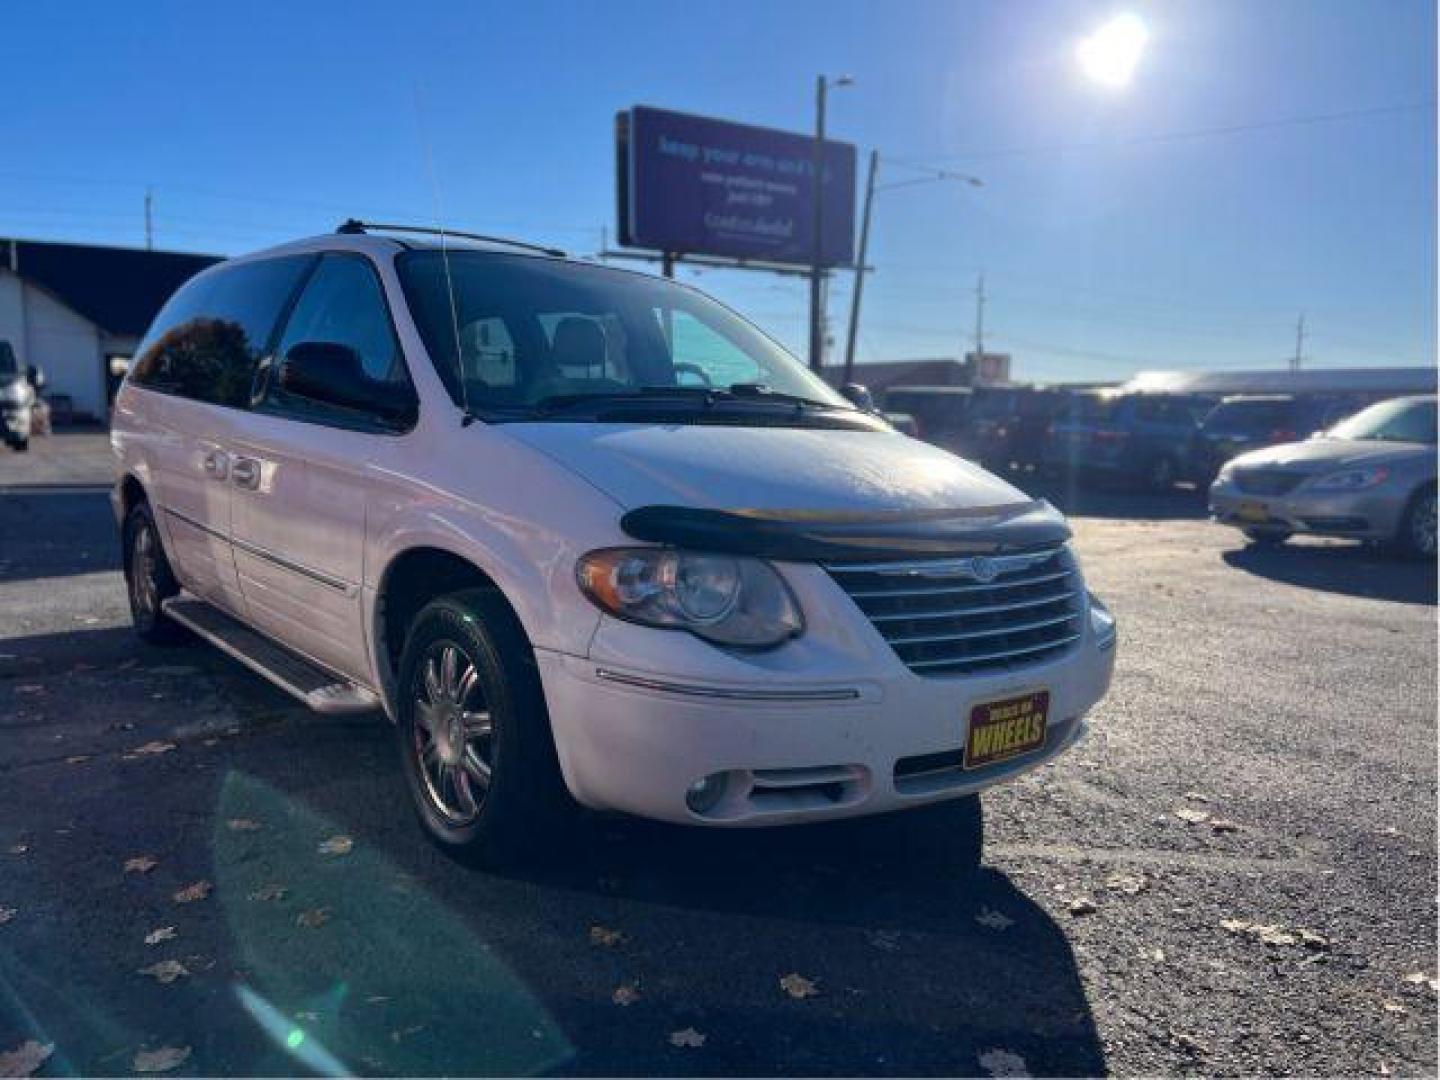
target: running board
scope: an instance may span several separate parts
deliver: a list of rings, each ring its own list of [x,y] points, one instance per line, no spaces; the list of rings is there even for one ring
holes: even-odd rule
[[[207,602],[187,596],[177,596],[164,601],[162,609],[166,615],[320,713],[343,714],[374,711],[381,707],[380,699],[371,691],[343,679],[263,636]]]

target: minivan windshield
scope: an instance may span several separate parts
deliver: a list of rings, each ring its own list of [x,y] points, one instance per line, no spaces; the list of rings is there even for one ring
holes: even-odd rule
[[[748,409],[763,400],[854,411],[852,406],[768,337],[722,305],[699,292],[664,279],[607,268],[533,257],[477,251],[413,250],[397,257],[399,276],[422,338],[454,400],[487,420],[546,415],[561,407],[620,399],[655,398],[657,402],[704,399],[708,407],[743,401]]]
[[[1327,437],[1340,439],[1406,442],[1434,445],[1437,441],[1437,406],[1435,400],[1395,399],[1375,404],[1340,422],[1326,432]]]

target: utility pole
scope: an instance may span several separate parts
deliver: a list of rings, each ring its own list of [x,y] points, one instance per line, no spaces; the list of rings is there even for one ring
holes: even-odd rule
[[[823,155],[825,132],[825,114],[827,79],[824,75],[819,75],[816,84],[816,124],[812,155],[812,250],[810,288],[810,320],[809,365],[818,375],[823,369],[823,334],[821,310],[822,301],[821,284],[823,265],[822,231],[823,227]]]
[[[868,174],[862,218],[859,249],[854,269],[854,280],[843,373],[842,386],[853,381],[854,359],[866,264],[872,205],[878,164],[878,151],[872,150],[869,159]]]
[[[983,361],[984,351],[984,310],[986,301],[984,272],[979,275],[975,292],[976,296],[975,327],[974,335],[975,345],[976,366],[977,370]]]
[[[1298,373],[1301,369],[1303,357],[1303,346],[1306,335],[1305,322],[1305,315],[1302,310],[1297,323],[1295,352],[1290,365],[1290,370]]]
[[[147,187],[144,202],[145,238],[145,246],[147,251],[153,249],[153,223],[152,210],[153,198],[151,189]]]

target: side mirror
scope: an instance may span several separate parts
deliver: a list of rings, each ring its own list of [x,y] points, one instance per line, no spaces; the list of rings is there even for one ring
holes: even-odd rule
[[[369,414],[390,422],[399,421],[413,413],[417,403],[411,390],[385,386],[370,378],[364,371],[359,353],[348,345],[326,342],[302,342],[293,346],[286,352],[278,371],[278,386],[292,394],[325,404]]]
[[[874,413],[876,409],[873,397],[865,385],[854,383],[847,383],[840,388],[839,393],[859,410]]]
[[[34,365],[28,365],[26,371],[27,379],[36,391],[43,389],[46,384],[46,378],[43,370]]]

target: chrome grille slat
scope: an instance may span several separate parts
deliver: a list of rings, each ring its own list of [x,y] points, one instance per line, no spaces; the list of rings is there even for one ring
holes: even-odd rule
[[[923,559],[878,563],[838,563],[824,567],[907,666],[920,675],[939,678],[1014,668],[1044,661],[1072,647],[1081,638],[1084,595],[1081,579],[1068,548],[1064,546],[1010,555]]]
[[[1071,575],[1071,570],[1026,577],[1002,577],[989,584],[979,584],[930,588],[879,589],[871,590],[849,590],[849,595],[856,600],[912,597],[917,596],[933,596],[1008,588],[1044,583],[1065,578]]]
[[[979,639],[1046,628],[1075,620],[1080,616],[1075,612],[1068,612],[1057,617],[1015,625],[1008,625],[995,628],[948,634],[925,635],[887,639],[893,647],[924,645]]]
[[[1054,594],[1001,604],[968,608],[932,609],[868,615],[874,623],[882,623],[901,621],[948,619],[1021,610],[1069,600],[1075,595],[1072,589]]]
[[[1050,642],[1025,648],[964,657],[956,659],[944,659],[909,661],[911,668],[931,668],[939,666],[954,666],[1019,656],[1047,650],[1057,649],[1079,640],[1080,635],[1076,633]]]

